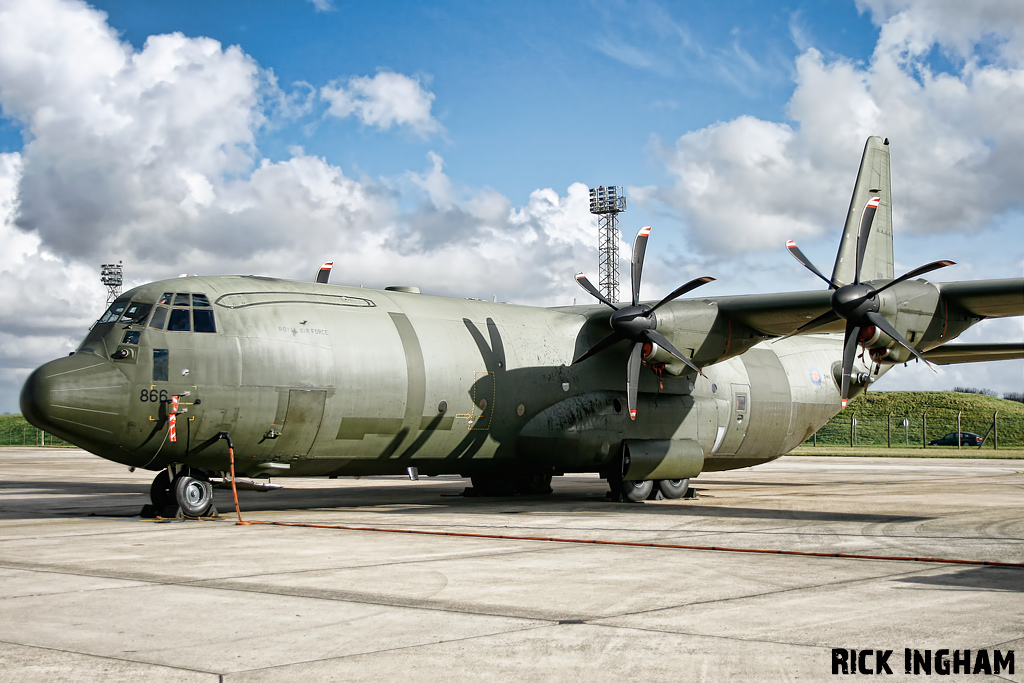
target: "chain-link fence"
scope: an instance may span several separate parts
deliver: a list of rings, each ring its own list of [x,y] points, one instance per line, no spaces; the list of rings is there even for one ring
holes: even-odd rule
[[[74,447],[73,445],[48,433],[31,426],[19,426],[0,429],[0,446],[27,446],[50,447]]]
[[[854,446],[926,447],[933,441],[958,432],[968,432],[984,438],[982,449],[1015,448],[1024,447],[1024,416],[1001,414],[997,411],[989,412],[968,411],[944,408],[930,408],[923,411],[905,414],[892,412],[881,414],[848,409],[835,417],[805,443],[808,445]],[[947,445],[957,447],[955,435]]]

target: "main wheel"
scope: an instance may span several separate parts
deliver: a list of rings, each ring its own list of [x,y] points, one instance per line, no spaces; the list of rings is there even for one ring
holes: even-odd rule
[[[621,488],[623,499],[632,502],[640,502],[646,500],[653,490],[654,482],[650,480],[623,480],[621,483]]]
[[[544,495],[552,493],[551,480],[552,482],[552,475],[546,474],[535,473],[516,477],[514,481],[515,491],[522,495]]]
[[[202,517],[208,513],[213,504],[213,488],[206,475],[199,470],[191,469],[186,469],[174,478],[174,492],[176,501],[181,510],[183,515],[190,517]]]
[[[514,496],[516,491],[514,483],[510,478],[498,475],[477,475],[471,477],[471,481],[474,491],[478,496],[485,497]]]
[[[658,485],[664,498],[669,499],[679,499],[685,497],[689,487],[689,479],[675,479],[673,480],[659,480]]]
[[[160,515],[162,510],[168,506],[175,504],[175,498],[172,484],[169,472],[165,469],[157,474],[151,485],[150,496],[153,507]]]

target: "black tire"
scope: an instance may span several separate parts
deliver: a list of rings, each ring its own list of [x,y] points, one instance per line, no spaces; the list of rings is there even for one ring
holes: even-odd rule
[[[151,485],[150,496],[153,508],[157,511],[162,511],[167,507],[176,504],[172,483],[168,472],[166,469],[159,472],[154,479]]]
[[[665,499],[679,499],[684,498],[689,488],[689,479],[677,479],[673,480],[658,480],[658,487]]]
[[[471,482],[475,493],[481,497],[492,497],[515,496],[515,483],[509,478],[503,476],[491,475],[478,475],[471,477]]]
[[[631,502],[641,502],[647,499],[653,490],[654,484],[653,480],[624,480],[621,484],[621,488],[623,500]]]
[[[174,478],[174,488],[175,500],[180,508],[183,515],[189,517],[201,517],[206,515],[213,506],[213,487],[204,473],[193,469],[186,469]]]
[[[551,481],[553,475],[536,473],[515,478],[515,491],[522,495],[546,495],[552,493]]]

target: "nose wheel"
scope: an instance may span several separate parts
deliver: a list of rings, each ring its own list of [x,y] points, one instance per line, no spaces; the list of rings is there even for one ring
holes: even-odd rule
[[[151,486],[150,495],[154,516],[175,517],[179,515],[194,518],[216,515],[216,511],[213,505],[213,488],[206,473],[196,468],[181,467],[172,479],[169,470],[162,470],[155,478]]]

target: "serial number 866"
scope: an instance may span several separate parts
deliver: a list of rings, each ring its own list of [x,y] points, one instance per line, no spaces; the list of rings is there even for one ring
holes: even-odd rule
[[[167,402],[170,398],[166,390],[162,390],[158,391],[155,389],[146,390],[147,389],[142,389],[139,398],[140,402]]]

